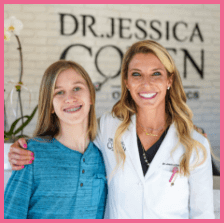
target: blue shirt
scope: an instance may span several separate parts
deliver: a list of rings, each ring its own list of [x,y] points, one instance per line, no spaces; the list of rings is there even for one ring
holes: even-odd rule
[[[54,138],[51,140],[37,139],[29,140],[28,145],[28,149],[34,152],[35,158],[33,164],[25,166],[23,170],[19,171],[13,171],[12,175],[8,182],[4,196],[4,218],[7,219],[87,219],[103,218],[107,193],[107,186],[105,168],[101,153],[91,141],[84,154],[79,153],[66,147]]]

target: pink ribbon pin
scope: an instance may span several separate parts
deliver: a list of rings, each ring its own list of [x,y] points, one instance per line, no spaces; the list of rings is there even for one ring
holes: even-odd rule
[[[176,167],[174,167],[172,171],[173,172],[169,180],[169,182],[171,182],[174,176],[178,171],[178,168]]]

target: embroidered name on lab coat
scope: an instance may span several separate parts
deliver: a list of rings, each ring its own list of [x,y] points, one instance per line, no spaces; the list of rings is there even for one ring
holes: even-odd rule
[[[177,166],[179,166],[179,164],[166,163],[162,163],[162,165]]]
[[[107,148],[112,151],[114,151],[113,146],[113,139],[112,138],[108,138]],[[124,151],[126,151],[126,148],[124,143],[122,141],[121,144]]]

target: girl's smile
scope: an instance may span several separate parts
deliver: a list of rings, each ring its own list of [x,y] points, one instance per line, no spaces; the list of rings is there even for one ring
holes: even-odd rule
[[[74,106],[64,109],[63,110],[68,113],[73,113],[79,111],[81,109],[82,105],[78,106],[74,107],[76,106]]]

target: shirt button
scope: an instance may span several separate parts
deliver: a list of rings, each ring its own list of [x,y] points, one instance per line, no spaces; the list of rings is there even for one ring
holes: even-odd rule
[[[81,183],[80,185],[82,188],[83,184],[83,183]]]
[[[83,158],[83,162],[85,162],[85,158]]]
[[[85,173],[85,170],[83,168],[82,173]]]

